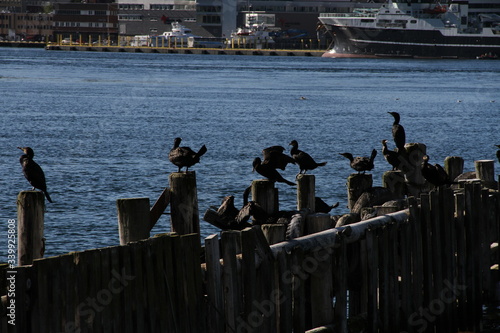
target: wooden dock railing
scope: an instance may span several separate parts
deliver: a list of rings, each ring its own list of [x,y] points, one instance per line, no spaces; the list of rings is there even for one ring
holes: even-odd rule
[[[458,191],[443,188],[408,200],[408,209],[342,227],[324,230],[281,243],[269,245],[259,225],[239,231],[228,231],[206,237],[203,250],[197,234],[182,235],[164,234],[124,245],[73,253],[51,258],[33,260],[33,264],[14,268],[2,267],[0,280],[3,287],[15,280],[15,325],[9,325],[10,298],[3,298],[1,332],[180,332],[349,332],[438,332],[479,331],[483,305],[493,299],[498,276],[489,269],[498,263],[498,253],[492,253],[492,245],[499,242],[500,210],[498,193],[482,188],[479,181],[466,181]]]

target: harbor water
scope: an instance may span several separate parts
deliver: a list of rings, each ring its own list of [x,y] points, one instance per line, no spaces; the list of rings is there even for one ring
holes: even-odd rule
[[[330,59],[315,57],[268,57],[47,51],[42,49],[0,48],[0,159],[2,167],[0,206],[0,262],[6,262],[8,221],[17,218],[16,201],[19,192],[31,188],[20,170],[18,145],[34,148],[35,159],[45,171],[48,189],[54,202],[46,204],[45,222],[46,256],[119,244],[115,201],[120,198],[150,197],[152,204],[168,184],[168,175],[178,169],[167,160],[175,137],[181,137],[184,145],[196,149],[205,144],[209,150],[192,169],[196,171],[200,216],[211,206],[218,206],[225,195],[235,195],[236,206],[242,206],[242,193],[258,175],[252,172],[252,160],[267,146],[281,145],[289,149],[288,142],[297,139],[300,148],[327,165],[315,170],[317,195],[330,204],[341,202],[332,214],[347,213],[346,177],[352,172],[346,159],[338,154],[345,152],[368,156],[373,148],[378,149],[373,175],[375,186],[381,186],[381,174],[390,168],[381,153],[381,140],[388,139],[390,148],[394,147],[391,136],[392,116],[386,112],[397,111],[406,130],[407,142],[425,142],[432,163],[442,163],[446,156],[464,157],[466,171],[473,171],[475,159],[495,159],[495,144],[500,144],[500,61],[387,59]],[[278,183],[281,209],[295,209],[296,188]],[[151,234],[170,231],[169,215],[163,215]],[[220,231],[200,218],[202,237]],[[293,181],[299,169],[290,165],[282,176]]]

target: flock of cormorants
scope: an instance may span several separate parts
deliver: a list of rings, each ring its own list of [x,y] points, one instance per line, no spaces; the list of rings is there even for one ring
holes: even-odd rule
[[[258,157],[253,160],[253,170],[271,181],[285,183],[290,185],[296,184],[283,178],[277,169],[285,170],[287,164],[297,164],[300,170],[298,174],[304,174],[308,171],[327,164],[327,162],[317,162],[307,153],[298,149],[298,142],[294,140],[288,145],[292,146],[289,156],[284,154],[285,148],[281,146],[273,146],[262,150],[263,160]],[[387,112],[394,117],[392,129],[392,134],[396,147],[393,151],[387,148],[387,140],[382,140],[382,153],[387,162],[392,166],[392,170],[398,170],[405,157],[406,152],[404,148],[406,141],[405,129],[400,123],[400,115],[396,112]],[[25,153],[19,159],[25,177],[33,187],[42,191],[49,202],[53,202],[47,190],[45,176],[41,167],[33,160],[34,152],[30,147],[17,147]],[[175,138],[173,147],[169,153],[169,161],[178,167],[178,173],[184,166],[187,172],[189,168],[200,161],[200,157],[206,153],[208,148],[204,145],[196,152],[190,148],[180,146],[181,138]],[[422,176],[434,186],[439,186],[453,183],[442,167],[438,164],[433,165],[429,164],[429,156],[425,155],[421,166]],[[350,161],[350,167],[359,173],[369,171],[374,168],[374,159],[377,153],[374,148],[370,157],[355,157],[350,153],[340,153]],[[500,145],[496,145],[499,149],[496,154],[500,163]]]

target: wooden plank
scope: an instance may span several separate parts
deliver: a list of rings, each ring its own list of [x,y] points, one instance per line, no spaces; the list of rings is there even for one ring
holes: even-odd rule
[[[455,197],[456,216],[455,221],[456,252],[457,268],[457,285],[463,286],[467,285],[467,272],[466,249],[465,217],[464,211],[465,209],[465,197],[463,193],[457,193]],[[467,327],[466,319],[467,315],[466,293],[462,291],[463,292],[457,293],[457,315],[458,319],[457,321],[458,327],[461,331],[465,331]]]
[[[432,248],[431,227],[431,217],[430,198],[428,194],[425,193],[420,195],[421,206],[420,215],[422,231],[423,264],[423,303],[426,307],[430,303],[433,298],[433,280],[432,276],[433,260]]]
[[[293,299],[292,290],[293,276],[291,270],[291,256],[281,251],[277,259],[279,274],[279,296],[280,298],[278,303],[279,305],[279,332],[284,333],[293,333]]]
[[[386,226],[378,229],[377,232],[379,239],[378,245],[379,247],[379,313],[381,320],[380,322],[382,331],[389,332],[390,322],[392,319],[392,313],[390,313],[390,303],[389,298],[391,298],[389,284],[389,233]]]
[[[367,277],[368,281],[367,292],[367,297],[368,301],[367,306],[367,318],[368,326],[367,328],[368,332],[378,332],[379,325],[378,304],[378,289],[379,281],[378,270],[379,262],[378,239],[376,230],[372,230],[368,229],[366,235],[366,251],[365,255],[367,258]]]
[[[100,275],[101,281],[110,281],[112,276],[111,273],[111,257],[112,247],[108,247],[101,249],[101,265],[99,271],[93,273]],[[113,313],[113,309],[114,301],[110,301],[112,302],[102,310],[101,316],[101,320],[100,324],[103,332],[112,332],[113,322],[112,323]]]
[[[115,298],[119,297],[122,304],[122,311],[123,333],[134,333],[134,318],[132,308],[135,301],[133,296],[134,282],[136,277],[133,273],[131,258],[131,246],[119,246],[120,259],[121,265],[119,271],[112,272],[113,278],[108,281],[102,281],[102,289],[97,292],[98,298],[100,293],[105,297],[110,294],[111,298],[108,302],[103,298],[101,302],[103,306],[108,306]],[[152,312],[157,311],[156,307],[152,309],[148,309]]]
[[[189,332],[200,332],[204,330],[206,326],[205,314],[202,310],[202,301],[203,295],[202,290],[201,265],[200,256],[201,252],[201,248],[198,234],[182,235],[181,238],[181,243],[184,255],[184,261],[186,276],[185,275],[186,286],[186,300],[187,304],[188,318],[197,318],[197,320],[189,320]]]
[[[258,331],[250,323],[257,310],[254,301],[256,300],[257,278],[256,270],[257,268],[255,255],[256,247],[256,237],[254,228],[245,228],[241,233],[241,238],[242,258],[241,267],[243,294],[243,308],[241,321],[238,319],[238,328],[245,328],[250,332],[254,332]]]
[[[241,310],[239,294],[240,296],[240,285],[238,280],[238,276],[236,256],[237,242],[239,241],[240,235],[238,231],[226,231],[222,233],[222,246],[223,270],[223,285],[225,305],[226,331],[232,331],[236,330],[237,320]]]
[[[147,240],[152,256],[152,267],[151,267],[155,281],[157,315],[158,319],[157,328],[160,332],[164,332],[168,331],[168,305],[169,301],[165,276],[164,273],[165,267],[164,263],[165,261],[163,247],[162,237],[154,237]]]
[[[222,296],[223,292],[221,281],[222,275],[221,276],[220,251],[219,238],[215,233],[205,239],[205,255],[206,259],[207,281],[208,315],[208,332],[213,333],[223,332],[224,326],[224,308]],[[242,234],[242,247],[244,260],[246,260],[247,252],[247,246],[243,240],[243,232]],[[245,278],[247,274],[255,274],[255,268],[252,272],[248,272],[242,276]],[[251,250],[252,257],[254,258],[254,247]],[[248,287],[244,283],[244,287]]]
[[[255,325],[261,333],[273,333],[277,331],[276,308],[276,303],[274,303],[274,293],[277,289],[276,284],[276,273],[275,258],[265,237],[261,229],[257,227],[254,227],[256,239],[256,252],[261,261],[257,268],[257,275],[256,306],[259,314],[261,314],[261,321],[260,325]]]
[[[334,275],[335,283],[335,296],[336,300],[335,304],[334,323],[339,333],[348,333],[347,316],[347,274],[348,270],[347,255],[347,249],[345,241],[341,238],[339,248],[336,249],[334,253],[335,261]]]
[[[453,191],[449,188],[443,188],[440,192],[440,197],[442,210],[441,237],[441,242],[443,258],[443,288],[440,292],[439,296],[445,307],[443,318],[445,329],[446,331],[455,332],[458,330],[456,316],[456,303],[455,296],[451,291],[444,293],[449,289],[447,285],[452,285],[455,278],[456,265],[455,264],[455,237],[453,222],[454,224],[454,198]]]
[[[149,227],[151,231],[153,228],[164,212],[170,202],[170,188],[166,187],[150,209],[150,223]]]
[[[414,289],[412,285],[412,254],[411,250],[412,244],[412,238],[416,235],[412,235],[410,222],[399,226],[400,265],[400,275],[401,283],[400,281],[401,301],[401,316],[402,320],[398,328],[400,332],[402,330],[411,331],[408,320],[413,312],[413,298],[415,293],[419,293],[422,289]],[[420,274],[420,272],[415,272],[415,274]],[[397,255],[397,250],[395,252]]]
[[[422,227],[419,207],[417,201],[414,197],[407,198],[410,212],[410,219],[409,221],[411,237],[411,249],[412,265],[411,269],[412,279],[412,304],[411,313],[416,312],[420,307],[424,307],[423,301],[424,279],[423,275],[424,269],[423,256]],[[406,317],[409,325],[409,317]]]
[[[304,254],[302,248],[296,247],[291,250],[291,257],[293,285],[293,332],[304,332],[306,329],[305,304],[306,302],[305,287],[307,275],[301,268],[304,258]]]
[[[431,230],[431,241],[433,260],[433,264],[432,268],[433,274],[433,287],[430,305],[437,300],[439,300],[439,295],[444,288],[443,279],[443,253],[441,245],[442,243],[442,231],[441,231],[443,220],[442,222],[441,213],[442,209],[438,191],[432,191],[430,194],[431,222],[430,226]],[[433,317],[436,319],[430,324],[435,325],[437,331],[444,332],[445,328],[444,327],[445,323],[442,314],[443,309],[440,308],[433,311]]]

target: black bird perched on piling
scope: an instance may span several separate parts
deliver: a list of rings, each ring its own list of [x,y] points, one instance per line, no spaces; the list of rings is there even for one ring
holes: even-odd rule
[[[395,112],[387,112],[390,114],[394,117],[394,120],[392,128],[392,133],[394,141],[399,152],[401,153],[404,149],[406,139],[404,127],[403,126],[399,124],[400,120],[400,117],[399,113]]]
[[[174,139],[174,147],[170,150],[169,155],[169,159],[172,163],[178,167],[178,172],[180,172],[182,167],[186,167],[186,173],[189,167],[199,162],[202,155],[206,153],[207,149],[205,145],[202,146],[198,152],[194,152],[191,148],[187,147],[179,147],[182,139],[178,137]]]
[[[319,163],[315,162],[314,160],[309,154],[298,149],[298,143],[295,139],[288,144],[292,146],[290,153],[293,158],[298,164],[300,169],[299,174],[304,173],[305,174],[307,170],[312,170],[320,166],[323,166],[327,164],[327,162],[323,162]]]
[[[382,146],[383,144],[382,153],[383,155],[386,160],[392,167],[393,171],[398,169],[401,162],[402,157],[398,151],[393,151],[388,149],[387,144],[387,140],[382,140]]]
[[[366,157],[355,157],[355,159],[351,153],[341,153],[339,154],[349,159],[351,168],[352,168],[357,171],[358,171],[358,175],[361,171],[364,173],[373,169],[374,167],[374,160],[377,154],[377,153],[376,149],[373,149],[370,158]]]
[[[428,182],[437,187],[448,184],[455,184],[449,178],[449,177],[445,170],[438,164],[432,165],[428,163],[429,159],[429,155],[423,155],[423,162],[421,168],[422,175]]]
[[[284,170],[288,164],[296,164],[295,160],[290,156],[284,154],[285,147],[280,146],[272,146],[262,150],[263,158],[262,164],[268,165],[273,168],[278,169]]]
[[[498,147],[499,149],[496,153],[497,158],[500,164],[500,145],[496,145],[497,149]]]
[[[25,153],[20,157],[20,163],[22,167],[24,176],[33,187],[33,191],[35,188],[42,191],[49,202],[51,203],[53,202],[48,192],[47,193],[46,181],[44,173],[42,169],[33,159],[34,155],[34,151],[29,147],[16,147],[20,149]]]
[[[292,186],[296,184],[287,180],[282,177],[276,169],[267,164],[262,164],[262,160],[258,157],[254,159],[253,164],[253,171],[257,172],[271,181],[276,182],[280,182],[285,183]]]

